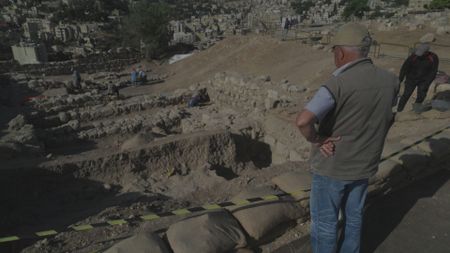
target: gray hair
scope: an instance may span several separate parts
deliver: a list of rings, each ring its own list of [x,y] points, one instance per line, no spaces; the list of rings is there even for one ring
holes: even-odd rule
[[[418,56],[422,56],[423,55],[430,50],[430,45],[427,43],[420,43],[416,46],[415,50],[415,54]]]

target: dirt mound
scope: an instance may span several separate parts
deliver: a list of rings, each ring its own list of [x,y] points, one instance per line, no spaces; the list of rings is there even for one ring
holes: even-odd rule
[[[264,75],[270,75],[275,83],[287,78],[291,83],[303,85],[308,88],[317,88],[329,77],[335,68],[329,45],[322,49],[315,49],[309,45],[303,44],[298,41],[282,41],[268,36],[254,35],[229,37],[204,51],[196,52],[190,57],[171,65],[155,66],[155,72],[167,73],[168,77],[165,83],[124,90],[124,94],[133,95],[145,93],[165,92],[188,87],[212,78],[216,72],[233,71],[257,76]],[[374,34],[374,38],[379,42],[400,44],[409,46],[415,43],[427,32],[433,32],[431,28],[426,28],[422,30],[412,31],[401,29],[394,31],[377,31],[376,26],[372,25],[371,30]],[[398,73],[401,65],[408,52],[407,48],[383,45],[383,53],[399,55],[394,59],[374,59],[375,63],[380,66]],[[447,58],[449,57],[447,47],[435,45],[431,48],[441,56]],[[450,41],[450,35],[437,35],[437,43],[447,45]],[[442,62],[442,70],[450,67],[449,63]]]
[[[240,36],[226,38],[207,50],[199,52],[188,58],[171,65],[165,65],[154,71],[167,73],[169,76],[165,83],[154,85],[150,87],[141,87],[124,90],[124,94],[131,95],[152,92],[170,91],[179,88],[185,88],[200,82],[205,81],[211,78],[218,72],[228,71],[244,73],[257,76],[266,75],[271,75],[273,82],[279,82],[284,79],[288,79],[291,83],[298,84],[318,84],[322,82],[326,79],[326,73],[331,73],[334,68],[333,60],[330,53],[325,50],[313,50],[310,46],[294,41],[283,42],[271,37],[254,35]]]
[[[148,144],[153,140],[154,140],[154,137],[152,133],[139,133],[124,142],[121,146],[121,150],[123,151],[127,151],[140,148]]]

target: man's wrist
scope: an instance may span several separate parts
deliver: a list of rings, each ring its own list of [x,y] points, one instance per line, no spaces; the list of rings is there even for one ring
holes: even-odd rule
[[[320,143],[322,139],[320,135],[316,134],[313,134],[315,135],[311,138],[310,138],[309,142],[313,143],[314,144]]]

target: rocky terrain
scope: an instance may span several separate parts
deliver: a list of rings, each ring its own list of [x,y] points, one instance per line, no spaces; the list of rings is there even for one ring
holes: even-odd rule
[[[1,246],[7,252],[99,252],[128,237],[142,233],[155,233],[158,237],[145,238],[161,252],[193,252],[183,241],[218,241],[212,246],[192,243],[202,250],[206,247],[213,252],[272,252],[308,234],[308,166],[309,144],[303,139],[293,123],[298,112],[334,69],[328,45],[315,46],[294,41],[281,42],[275,38],[251,35],[231,37],[204,51],[171,65],[159,65],[152,62],[139,63],[163,83],[133,86],[128,83],[128,72],[82,73],[82,88],[72,87],[69,76],[38,76],[13,73],[6,75],[2,86],[1,125],[0,143],[2,202],[7,208],[1,210],[0,236],[31,234],[40,231],[92,224],[106,223],[111,224],[79,232],[71,230],[40,240],[25,239]],[[450,149],[449,112],[430,110],[421,114],[408,111],[399,114],[388,138],[383,156],[388,158],[381,165],[379,173],[371,179],[370,196],[374,198],[391,192],[447,166]],[[289,192],[290,197],[267,199],[243,210],[232,208],[211,214],[186,213],[185,209],[200,206]],[[409,44],[433,27],[422,30],[374,31],[379,41],[396,43],[406,34],[411,38]],[[400,52],[394,48],[382,48],[386,56],[374,59],[375,63],[394,72],[398,72],[403,59],[391,55]],[[200,88],[206,88],[211,101],[198,107],[187,107],[190,97]],[[202,221],[205,227],[216,225],[228,228],[226,236],[216,236],[220,232],[198,230],[198,239],[187,229]],[[144,215],[164,213],[179,210],[176,214],[151,221]],[[107,92],[109,80],[120,87],[119,96]],[[448,92],[448,86],[442,85],[430,92],[429,100],[438,92]],[[444,33],[437,36],[440,43],[450,42],[450,36]],[[410,147],[414,142],[440,130],[444,131]],[[450,71],[449,61],[442,61],[441,70]],[[295,189],[289,183],[290,177],[300,180]],[[123,219],[127,222],[109,223]],[[300,197],[294,193],[303,190]],[[405,148],[401,153],[389,156]]]

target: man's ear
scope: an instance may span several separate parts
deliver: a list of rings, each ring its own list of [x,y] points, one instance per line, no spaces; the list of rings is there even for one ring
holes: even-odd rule
[[[339,47],[338,50],[337,54],[339,60],[341,61],[345,58],[345,54],[344,49],[343,51],[341,47]]]

